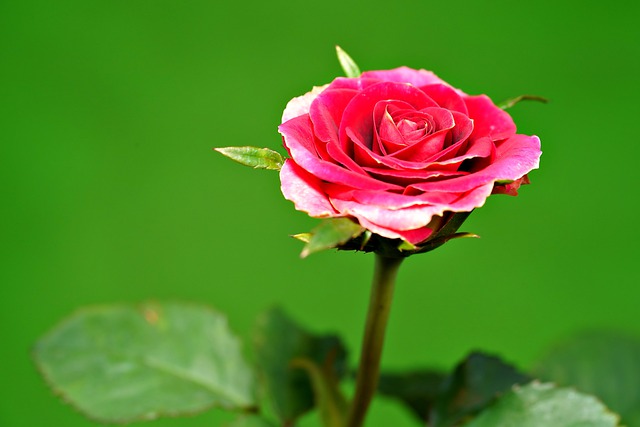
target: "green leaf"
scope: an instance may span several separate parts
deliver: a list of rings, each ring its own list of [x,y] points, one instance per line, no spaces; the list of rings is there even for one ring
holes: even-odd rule
[[[599,331],[595,332],[583,333],[557,345],[537,365],[533,372],[537,377],[545,381],[552,381],[562,386],[574,386],[580,391],[598,396],[610,408],[621,415],[623,422],[630,427],[640,427],[640,339],[619,333]]]
[[[103,306],[83,309],[61,323],[37,342],[34,351],[35,362],[50,386],[67,401],[90,418],[105,422],[119,423],[196,413],[214,406],[232,410],[251,410],[255,407],[253,374],[243,357],[238,339],[230,332],[225,316],[203,306],[181,303],[147,303],[140,306],[126,305]]]
[[[408,407],[413,414],[420,420],[424,422],[428,421],[430,412],[440,390],[442,383],[446,375],[440,372],[426,370],[403,373],[385,373],[381,374],[378,386],[378,393],[398,400]]]
[[[301,233],[293,235],[290,236],[296,239],[305,243],[309,243],[310,239],[311,241],[312,234],[310,233]]]
[[[346,350],[338,337],[331,335],[313,335],[298,325],[280,309],[271,309],[259,317],[254,336],[255,351],[261,379],[265,387],[265,393],[270,399],[275,413],[283,424],[292,425],[297,418],[314,407],[315,402],[312,384],[306,371],[293,366],[301,360],[309,360],[322,368],[326,375],[331,374],[336,380],[342,378],[346,371]]]
[[[480,353],[473,353],[456,367],[454,371],[443,383],[441,391],[437,399],[430,417],[431,426],[437,427],[457,425],[466,418],[474,415],[490,404],[500,395],[510,390],[513,385],[528,382],[529,378],[519,372],[512,366],[504,362],[497,357]]]
[[[484,411],[476,418],[464,426],[467,427],[614,427],[618,425],[618,416],[608,411],[606,407],[594,397],[580,393],[572,389],[564,388],[558,388],[551,384],[542,384],[534,382],[525,386],[518,387],[501,398],[495,404]]]
[[[500,108],[505,110],[510,108],[522,101],[526,100],[530,100],[544,103],[548,103],[548,99],[540,96],[530,95],[520,95],[520,96],[513,98],[508,99],[499,103],[497,106]]]
[[[339,246],[356,237],[363,233],[364,228],[347,218],[332,218],[323,220],[311,233],[311,237],[309,241],[305,246],[301,254],[303,258],[313,253]]]
[[[361,72],[358,66],[355,62],[340,46],[336,46],[336,51],[338,59],[343,70],[346,76],[350,78],[355,78],[360,76]]]
[[[285,160],[280,154],[267,148],[261,148],[245,146],[246,147],[228,147],[214,148],[214,150],[239,163],[257,169],[280,170],[284,164]]]
[[[276,425],[262,417],[257,415],[243,415],[238,418],[231,423],[226,425],[228,427],[276,427]]]
[[[307,372],[312,385],[314,396],[315,406],[318,408],[324,427],[344,427],[349,407],[347,401],[340,391],[338,379],[332,371],[332,366],[321,366],[308,359],[294,359],[291,366],[303,369]]]

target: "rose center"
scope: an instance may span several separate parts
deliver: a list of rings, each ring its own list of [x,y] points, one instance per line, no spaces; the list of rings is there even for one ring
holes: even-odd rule
[[[426,118],[404,118],[399,120],[396,124],[398,130],[405,142],[405,143],[410,144],[422,139],[433,132],[433,124]]]

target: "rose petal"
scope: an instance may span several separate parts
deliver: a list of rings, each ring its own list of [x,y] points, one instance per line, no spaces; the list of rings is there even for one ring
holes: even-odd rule
[[[371,150],[377,154],[384,155],[388,154],[385,145],[390,147],[391,152],[402,148],[406,145],[404,139],[395,124],[393,116],[398,110],[407,110],[416,111],[411,105],[403,101],[391,100],[386,100],[376,103],[373,113],[373,120],[376,139]]]
[[[437,131],[430,134],[406,147],[393,153],[392,157],[415,162],[423,162],[431,157],[435,154],[441,152],[444,147],[445,140],[450,131],[455,125],[455,121],[451,112],[440,108],[428,108],[421,111],[431,115],[434,119]]]
[[[315,147],[316,141],[313,132],[313,127],[308,115],[304,115],[292,119],[280,125],[278,129],[283,136],[284,143],[294,161],[302,168],[318,178],[330,182],[347,184],[355,188],[368,189],[393,190],[401,190],[402,187],[376,180],[368,176],[357,173],[319,158]]]
[[[364,78],[361,76],[360,78],[356,78],[338,77],[329,84],[328,89],[351,89],[361,91],[370,86],[374,84],[381,83],[379,79],[368,78]]]
[[[516,127],[510,115],[503,110],[494,105],[490,98],[484,95],[478,96],[466,96],[463,98],[467,106],[469,112],[469,116],[474,122],[474,129],[471,138],[476,138],[486,136],[490,137],[494,141],[508,138],[516,133]]]
[[[513,136],[496,148],[496,157],[493,163],[483,169],[469,175],[448,180],[415,184],[409,186],[422,191],[435,191],[464,192],[488,183],[492,183],[498,180],[515,180],[521,178],[530,171],[538,168],[540,155],[540,141],[538,137],[518,134]]]
[[[309,92],[301,96],[291,99],[287,104],[283,112],[282,123],[283,123],[295,117],[308,113],[312,102],[328,85],[317,87],[315,87]]]
[[[437,104],[421,91],[413,86],[407,84],[391,82],[382,82],[368,87],[353,98],[345,110],[342,119],[340,126],[339,135],[341,144],[345,152],[349,155],[350,151],[349,146],[351,145],[347,134],[348,129],[362,141],[365,147],[370,150],[373,144],[373,112],[376,104],[382,100],[394,100],[403,101],[409,104],[416,109],[420,109],[432,106],[437,107]]]
[[[374,233],[383,237],[394,239],[400,239],[405,240],[415,245],[427,239],[433,232],[433,230],[425,226],[414,230],[393,230],[374,223],[363,218],[359,218],[360,225]]]
[[[374,177],[383,181],[405,186],[420,182],[429,181],[427,180],[446,177],[450,178],[451,177],[467,175],[469,172],[459,171],[422,170],[402,170],[390,169],[370,168],[368,167],[363,169]]]
[[[287,159],[280,171],[281,190],[285,198],[293,202],[297,210],[306,212],[313,217],[331,217],[338,216],[338,212],[332,206],[327,195],[323,192],[320,181],[312,175],[308,173],[297,165],[291,159]]]
[[[343,111],[351,100],[358,92],[350,89],[327,89],[317,96],[317,98],[310,104],[309,115],[314,127],[314,132],[318,139],[326,142],[333,141],[338,142],[338,134],[339,124],[342,118]]]
[[[448,149],[428,160],[428,165],[426,169],[431,170],[458,170],[459,166],[466,160],[477,158],[481,158],[490,157],[495,151],[495,146],[489,137],[483,137],[470,142],[463,140],[455,145],[462,144],[458,147],[448,147],[458,151],[464,153],[447,160],[433,161],[433,158],[439,159],[449,157],[447,154]]]
[[[369,78],[393,82],[409,83],[417,87],[435,84],[441,84],[446,85],[448,84],[436,76],[433,72],[422,69],[418,70],[412,69],[405,66],[390,70],[370,71],[362,73],[361,78]]]
[[[446,204],[446,210],[454,212],[469,212],[476,208],[483,206],[487,198],[491,195],[493,187],[493,183],[488,183],[465,193],[455,201]]]
[[[443,214],[445,208],[439,205],[413,206],[401,209],[392,210],[373,205],[366,204],[362,204],[352,200],[345,200],[331,197],[330,200],[334,207],[341,213],[353,216],[359,219],[364,219],[383,227],[393,230],[410,230],[420,228],[426,226],[431,220],[433,216]]]
[[[341,148],[335,142],[331,142],[326,144],[326,149],[329,156],[338,163],[353,171],[366,175],[366,172],[352,159],[343,152]]]
[[[441,107],[453,111],[459,112],[465,115],[468,115],[468,110],[464,101],[457,91],[451,87],[445,84],[432,84],[420,87],[420,89],[436,102]]]

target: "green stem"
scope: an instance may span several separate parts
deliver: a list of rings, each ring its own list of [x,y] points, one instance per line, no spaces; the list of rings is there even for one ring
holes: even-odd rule
[[[346,427],[359,427],[363,425],[367,410],[376,391],[379,375],[380,363],[386,327],[392,302],[395,280],[398,270],[403,258],[389,258],[376,253],[375,267],[361,353],[361,358],[356,381],[355,395],[350,407]]]

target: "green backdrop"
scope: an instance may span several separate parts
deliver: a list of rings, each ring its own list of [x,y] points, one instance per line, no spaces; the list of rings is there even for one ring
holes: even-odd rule
[[[411,258],[401,271],[382,365],[389,370],[428,365],[448,368],[475,347],[498,353],[526,369],[553,341],[585,328],[611,327],[640,334],[638,254],[638,138],[640,45],[638,2],[517,1],[323,1],[277,0],[269,2],[112,0],[108,1],[0,2],[0,173],[2,178],[0,299],[1,367],[0,426],[93,426],[53,396],[36,373],[28,352],[37,338],[76,307],[98,303],[171,298],[206,302],[228,313],[233,329],[247,338],[258,311],[279,303],[314,331],[340,331],[352,350],[351,361],[356,363],[373,261],[371,255],[325,252],[300,261],[301,244],[287,235],[307,231],[316,224],[281,197],[277,173],[246,169],[211,151],[213,146],[256,145],[282,150],[276,128],[286,101],[341,74],[333,46],[340,43],[364,69],[384,69],[403,65],[430,69],[467,93],[488,93],[495,101],[525,93],[549,97],[551,104],[522,103],[510,110],[523,133],[540,135],[544,151],[540,168],[518,197],[497,196],[472,215],[462,230],[480,234],[483,239],[455,241],[432,253]],[[413,426],[410,417],[393,402],[379,399],[372,408],[369,426]],[[156,426],[216,426],[229,417],[214,411],[190,419],[161,420]],[[303,420],[303,427],[318,425],[313,416]]]

